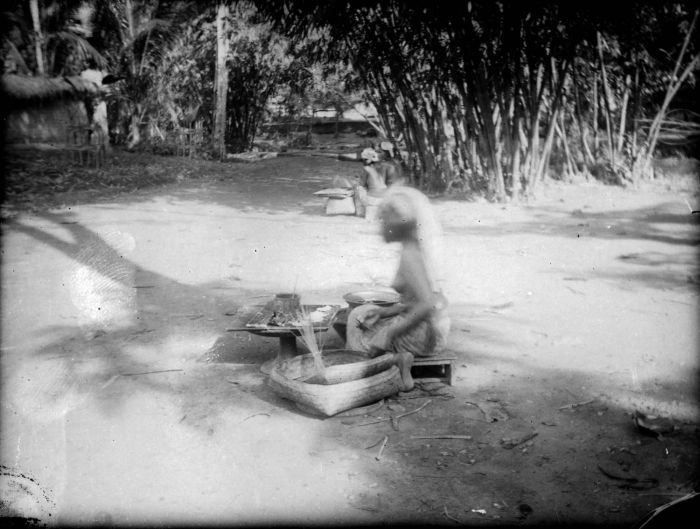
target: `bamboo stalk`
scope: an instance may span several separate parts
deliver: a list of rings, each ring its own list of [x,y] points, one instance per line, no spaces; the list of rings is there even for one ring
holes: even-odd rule
[[[625,80],[625,87],[621,109],[620,123],[619,125],[617,147],[617,151],[621,152],[623,147],[624,141],[626,134],[626,120],[627,110],[630,93],[630,84],[631,80],[628,73]]]
[[[670,78],[665,97],[661,107],[655,117],[650,128],[648,138],[648,144],[641,160],[641,170],[643,173],[650,164],[657,141],[660,127],[660,123],[663,119],[670,103],[680,87],[693,70],[697,62],[700,61],[700,53],[696,54],[686,67],[680,76],[676,77],[678,72],[696,23],[700,10],[696,10],[675,64],[673,72]]]
[[[594,162],[597,158],[599,149],[598,124],[599,105],[598,88],[598,76],[595,72],[593,83],[593,110],[592,117],[593,139],[593,154]]]
[[[599,61],[601,72],[601,77],[603,88],[603,97],[605,105],[605,118],[611,168],[615,167],[615,160],[616,156],[614,140],[613,141],[611,98],[610,89],[608,84],[603,51],[603,39],[599,30],[596,34],[597,40],[597,46]]]

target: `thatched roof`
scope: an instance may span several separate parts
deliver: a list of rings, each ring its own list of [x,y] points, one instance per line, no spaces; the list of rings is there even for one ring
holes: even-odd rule
[[[65,98],[76,99],[91,95],[95,95],[100,92],[100,87],[95,83],[76,76],[52,78],[12,74],[4,74],[0,79],[0,94],[6,99],[21,101],[41,100],[48,101]]]

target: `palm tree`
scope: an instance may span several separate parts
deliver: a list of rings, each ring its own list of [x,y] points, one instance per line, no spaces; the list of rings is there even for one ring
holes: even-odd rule
[[[106,60],[89,41],[93,29],[90,23],[91,4],[83,0],[72,0],[41,2],[37,0],[15,0],[4,3],[2,17],[2,33],[5,37],[3,45],[6,57],[21,65],[21,70],[31,70],[38,75],[74,75],[86,68],[93,67],[106,68]],[[26,66],[32,65],[33,69]]]
[[[101,42],[110,62],[115,65],[116,74],[124,78],[120,86],[120,95],[128,114],[129,127],[128,147],[132,148],[141,141],[140,126],[154,105],[153,89],[154,81],[154,72],[175,33],[176,28],[202,7],[195,2],[188,1],[128,0],[95,0],[95,12],[94,23],[102,28]]]

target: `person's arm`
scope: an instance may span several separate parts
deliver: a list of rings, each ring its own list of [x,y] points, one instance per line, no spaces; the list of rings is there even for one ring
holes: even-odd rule
[[[397,303],[393,305],[384,307],[377,307],[367,311],[364,315],[363,319],[361,323],[366,328],[371,328],[381,319],[391,317],[401,313],[407,310],[407,306],[401,303]]]
[[[403,312],[408,308],[406,304],[400,303],[396,303],[388,306],[380,307],[378,311],[380,318],[385,318],[394,316]]]

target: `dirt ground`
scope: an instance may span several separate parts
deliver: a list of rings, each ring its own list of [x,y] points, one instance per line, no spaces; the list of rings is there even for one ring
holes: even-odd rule
[[[272,392],[260,367],[277,354],[277,340],[225,330],[243,322],[246,313],[278,292],[296,290],[304,303],[343,304],[342,294],[359,288],[391,282],[398,248],[381,242],[376,224],[356,217],[324,216],[324,199],[311,195],[338,175],[356,174],[359,164],[320,157],[280,157],[253,163],[215,163],[164,157],[160,164],[188,175],[169,185],[118,194],[67,194],[54,197],[57,207],[18,214],[2,224],[2,514],[45,524],[166,525],[223,524],[428,524],[501,526],[579,523],[630,526],[649,510],[692,491],[698,484],[698,215],[690,212],[700,208],[697,177],[657,181],[631,191],[595,183],[542,183],[535,202],[507,205],[443,198],[432,200],[445,232],[448,297],[453,324],[449,345],[458,357],[455,386],[424,384],[409,395],[394,396],[366,415],[323,419],[305,414]],[[674,430],[658,437],[634,426],[634,410],[668,419]],[[412,411],[393,428],[389,421],[362,424]],[[325,342],[343,346],[333,330]]]

